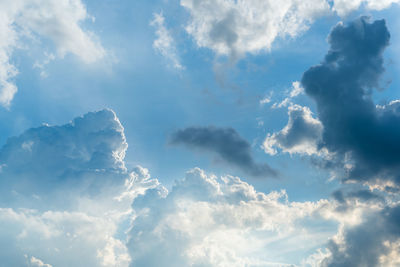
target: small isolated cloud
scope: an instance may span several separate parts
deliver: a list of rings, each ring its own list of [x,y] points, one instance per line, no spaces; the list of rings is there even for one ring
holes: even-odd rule
[[[136,215],[130,234],[130,240],[128,246],[133,266],[163,266],[167,267],[202,266],[292,266],[311,250],[325,243],[332,229],[319,228],[319,230],[308,228],[307,220],[312,219],[316,222],[323,219],[316,214],[322,214],[324,209],[329,209],[330,205],[326,199],[315,202],[289,202],[285,192],[273,192],[266,194],[257,191],[250,185],[233,176],[216,177],[196,168],[187,173],[185,178],[177,181],[169,193],[165,188],[151,189],[134,200],[133,207]]]
[[[30,261],[29,259],[30,266],[35,267],[53,267],[52,265],[44,263],[39,259],[34,257],[35,256],[31,256]]]
[[[286,107],[293,104],[292,99],[304,93],[304,89],[299,81],[296,81],[292,83],[292,87],[290,92],[286,93],[287,97],[286,97],[280,102],[276,102],[272,104],[271,108],[274,109]]]
[[[310,155],[314,154],[318,154],[318,145],[321,140],[323,127],[320,121],[314,118],[311,111],[308,107],[304,107],[297,105],[291,105],[288,109],[289,120],[287,125],[280,131],[267,136],[263,144],[263,148],[266,153],[273,155],[277,153],[277,148],[281,149],[284,152],[291,153],[298,153]]]
[[[83,30],[80,25],[84,21],[93,17],[88,15],[85,7],[80,0],[20,0],[16,1],[2,1],[0,4],[0,65],[0,104],[8,108],[17,90],[14,79],[18,73],[17,69],[11,62],[11,58],[15,49],[25,46],[24,37],[38,37],[51,40],[55,45],[57,52],[57,56],[62,58],[65,54],[70,53],[76,55],[86,63],[91,63],[97,61],[105,56],[105,51],[93,33]]]
[[[169,61],[172,67],[179,70],[184,68],[180,62],[178,57],[174,40],[169,31],[165,25],[165,19],[162,13],[154,14],[154,17],[150,24],[156,29],[156,38],[153,43],[153,48]]]
[[[190,127],[176,132],[172,134],[170,142],[172,144],[180,144],[188,146],[190,148],[200,149],[205,151],[212,152],[219,156],[219,158],[232,165],[240,169],[251,176],[262,177],[276,176],[278,174],[269,165],[256,163],[251,154],[251,145],[244,139],[232,128],[218,128],[210,126],[211,127]]]

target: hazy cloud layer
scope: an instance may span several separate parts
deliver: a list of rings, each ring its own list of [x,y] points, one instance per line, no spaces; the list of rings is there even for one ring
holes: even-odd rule
[[[278,174],[274,170],[265,163],[263,164],[256,163],[251,154],[251,145],[244,139],[232,128],[218,128],[209,126],[211,127],[190,127],[176,132],[171,136],[170,141],[171,144],[180,144],[188,146],[190,148],[200,149],[206,151],[213,152],[226,162],[240,169],[247,174],[258,177],[276,176]]]
[[[80,0],[15,0],[11,1],[0,1],[0,99],[0,104],[8,108],[17,90],[14,79],[18,73],[17,69],[13,64],[11,60],[14,50],[18,48],[22,48],[27,45],[26,40],[38,37],[51,40],[54,44],[57,51],[57,55],[62,58],[66,53],[71,53],[77,56],[86,63],[90,63],[100,59],[105,56],[105,51],[93,33],[83,30],[80,25],[83,21],[93,18],[87,14],[86,8]]]

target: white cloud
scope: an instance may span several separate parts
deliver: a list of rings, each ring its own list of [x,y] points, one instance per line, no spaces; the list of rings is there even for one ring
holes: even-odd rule
[[[289,36],[294,37],[305,31],[313,21],[314,19],[327,13],[330,11],[330,5],[324,0],[308,0],[304,1],[296,0],[276,1],[240,0],[236,1],[230,0],[209,0],[205,1],[193,0],[181,0],[181,5],[187,9],[191,15],[191,20],[187,28],[188,33],[192,35],[199,47],[206,47],[211,49],[219,55],[227,55],[234,58],[238,58],[246,53],[256,53],[270,49],[272,44],[276,38]]]
[[[389,7],[400,0],[287,0],[281,1],[267,0],[263,1],[255,0],[180,0],[181,5],[189,11],[191,18],[186,28],[187,32],[192,36],[198,46],[211,49],[218,55],[226,55],[233,59],[238,59],[247,53],[256,54],[263,51],[269,51],[277,38],[296,37],[307,31],[311,24],[320,17],[334,15],[345,16],[350,12],[359,9],[362,5],[371,10],[381,10]]]
[[[359,9],[361,6],[365,6],[367,9],[374,10],[382,10],[388,8],[393,4],[397,4],[400,3],[400,1],[398,0],[334,0],[333,10],[335,10],[339,16],[344,16],[355,10]]]
[[[138,167],[129,172],[125,167],[124,158],[127,147],[123,127],[113,111],[107,109],[96,112],[91,112],[63,126],[51,126],[47,125],[27,130],[19,136],[10,138],[0,150],[0,161],[2,165],[0,176],[1,195],[0,204],[0,257],[4,266],[37,266],[128,266],[130,261],[126,246],[126,232],[130,225],[132,199],[158,185],[158,181],[149,177],[148,170]]]
[[[0,257],[3,263],[10,263],[5,266],[25,266],[26,258],[22,255],[36,255],[30,258],[30,263],[34,266],[128,266],[130,260],[125,246],[123,242],[113,237],[116,230],[116,225],[114,221],[106,217],[90,216],[84,213],[80,212],[54,211],[38,212],[34,210],[16,210],[8,208],[0,208],[0,222],[1,228],[0,235],[3,249],[7,245],[7,249],[0,251]]]
[[[33,256],[31,256],[30,261],[31,266],[42,267],[53,267],[52,265],[43,263],[40,259],[36,258]]]
[[[263,144],[263,148],[266,153],[273,155],[277,153],[277,148],[280,148],[284,152],[291,153],[298,153],[310,155],[319,153],[317,146],[321,139],[323,126],[318,119],[313,118],[311,110],[307,107],[303,107],[298,105],[291,105],[288,109],[289,120],[287,125],[280,131],[267,136]]]
[[[184,68],[180,62],[177,53],[176,49],[175,42],[165,24],[165,19],[162,13],[154,14],[154,17],[150,24],[156,28],[156,34],[157,38],[153,43],[153,48],[163,56],[169,61],[173,68],[178,69],[182,69]]]
[[[17,90],[17,88],[13,80],[18,73],[16,67],[12,64],[11,59],[14,50],[25,45],[26,39],[30,39],[36,36],[42,38],[51,40],[54,44],[56,48],[58,57],[64,57],[65,54],[71,53],[77,56],[86,63],[92,63],[104,57],[106,53],[94,34],[83,29],[80,25],[82,22],[93,17],[88,15],[86,9],[81,0],[16,0],[12,1],[0,1],[0,104],[8,108]]]
[[[129,249],[133,266],[285,266],[296,261],[295,253],[304,254],[322,244],[336,229],[322,228],[310,230],[306,222],[313,219],[317,222],[322,220],[318,214],[330,204],[326,199],[315,202],[289,202],[285,191],[266,194],[257,191],[250,185],[236,177],[226,176],[219,178],[213,175],[209,175],[196,168],[189,172],[183,180],[178,180],[169,193],[162,187],[146,191],[146,194],[135,199],[133,205],[136,215],[130,234]]]

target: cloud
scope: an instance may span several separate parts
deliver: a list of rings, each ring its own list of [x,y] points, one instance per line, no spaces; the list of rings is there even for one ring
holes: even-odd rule
[[[399,0],[308,0],[300,1],[296,0],[280,1],[269,0],[265,1],[251,0],[210,0],[206,1],[192,0],[180,0],[181,5],[189,12],[191,17],[186,29],[199,47],[209,48],[219,56],[224,55],[236,61],[248,53],[253,54],[270,50],[275,40],[287,37],[295,38],[305,32],[316,19],[325,16],[331,16],[336,13],[340,16],[345,16],[352,11],[358,10],[362,5],[371,10],[381,10],[389,7],[395,3],[399,3]]]
[[[275,155],[277,152],[276,148],[280,148],[284,152],[291,153],[298,153],[310,155],[319,153],[318,149],[318,145],[321,139],[323,127],[320,121],[312,116],[312,112],[308,107],[304,107],[297,105],[291,105],[288,109],[289,120],[287,125],[280,131],[267,136],[263,144],[263,148],[267,154]]]
[[[80,190],[80,194],[95,195],[99,192],[113,188],[112,185],[123,184],[127,172],[123,161],[127,147],[123,128],[114,112],[108,109],[96,112],[92,112],[78,118],[63,126],[51,126],[45,125],[27,130],[19,136],[10,138],[0,150],[0,161],[2,165],[0,176],[1,191],[2,193],[0,199],[4,201],[9,200],[15,201],[19,199],[26,203],[39,202],[46,203],[50,198],[55,205],[57,199],[67,204],[66,195],[57,197],[58,191],[67,190],[72,187],[76,190]],[[39,199],[32,199],[33,194],[41,197]]]
[[[320,147],[326,147],[330,152],[335,154],[340,166],[345,166],[347,173],[343,180],[362,181],[371,181],[378,180],[398,182],[400,166],[400,144],[397,140],[400,136],[400,117],[397,112],[398,106],[396,101],[384,106],[376,106],[373,102],[371,89],[379,87],[379,79],[384,71],[382,54],[389,41],[390,35],[383,19],[370,23],[367,17],[362,17],[346,26],[339,23],[332,31],[329,37],[330,49],[323,62],[319,65],[312,67],[303,74],[302,83],[307,94],[317,103],[318,117],[324,128]]]
[[[0,233],[2,249],[0,255],[3,266],[27,266],[25,255],[30,255],[30,266],[128,266],[130,259],[125,246],[122,241],[113,237],[116,231],[115,221],[111,218],[95,216],[91,216],[82,212],[52,211],[41,212],[26,209],[18,210],[7,208],[0,208],[0,221],[1,229]]]
[[[162,13],[154,14],[154,17],[150,24],[156,29],[156,34],[157,38],[153,41],[153,48],[169,61],[173,68],[180,70],[184,68],[180,62],[177,53],[174,40],[165,25],[165,19]]]
[[[186,28],[187,32],[192,35],[196,43],[200,47],[204,47],[212,49],[217,55],[227,55],[233,58],[238,58],[247,53],[255,54],[261,51],[269,51],[273,42],[276,38],[288,36],[295,37],[306,30],[314,19],[330,11],[330,6],[325,0],[289,1],[282,2],[272,1],[258,1],[254,0],[246,1],[241,0],[237,1],[221,0],[200,1],[196,0],[181,0],[181,5],[188,10],[191,16],[190,22]]]
[[[16,0],[11,3],[6,1],[0,3],[0,44],[0,104],[8,108],[17,90],[14,79],[18,73],[18,71],[11,61],[14,50],[28,45],[27,41],[33,38],[38,37],[52,41],[56,48],[58,57],[63,57],[68,53],[76,55],[86,63],[91,63],[97,61],[105,56],[105,51],[93,33],[83,30],[80,25],[82,22],[93,17],[88,15],[85,7],[80,0]]]
[[[251,154],[251,145],[245,140],[232,128],[218,128],[210,126],[211,127],[190,127],[176,132],[172,134],[170,142],[172,144],[182,144],[187,146],[190,148],[197,148],[206,151],[212,152],[218,155],[221,159],[230,164],[253,176],[260,177],[275,176],[278,174],[266,164],[259,164],[255,162]]]
[[[187,173],[185,178],[177,181],[169,193],[163,186],[148,191],[134,200],[133,207],[136,215],[130,233],[129,250],[132,260],[131,266],[276,266],[293,266],[291,260],[298,261],[309,251],[326,242],[326,237],[331,234],[330,229],[321,228],[312,230],[308,227],[307,221],[313,219],[316,224],[322,218],[318,215],[321,211],[330,205],[326,199],[315,202],[289,202],[285,192],[273,192],[266,194],[257,191],[250,185],[235,177],[229,176],[217,177],[196,168]]]
[[[330,267],[353,266],[357,267],[366,266],[370,267],[381,266],[396,266],[400,263],[399,259],[400,237],[400,228],[398,222],[400,218],[400,206],[397,204],[392,207],[388,206],[378,211],[369,212],[365,217],[361,224],[351,227],[344,227],[335,238],[331,240],[328,247],[330,255],[323,260],[321,266],[324,267]]]
[[[147,169],[138,166],[129,172],[125,166],[124,157],[128,146],[124,134],[124,129],[113,110],[105,109],[76,118],[69,123],[61,126],[52,126],[46,125],[28,130],[18,136],[10,138],[0,150],[1,169],[0,174],[0,240],[2,265],[11,266],[128,266],[130,261],[126,246],[126,233],[130,224],[132,213],[131,204],[133,199],[158,185],[158,181],[150,177]]]
[[[382,10],[388,8],[393,4],[395,4],[400,3],[400,1],[398,0],[351,0],[353,1],[345,0],[334,0],[333,10],[335,10],[339,16],[344,16],[360,8],[360,6],[365,6],[367,9],[372,10]]]
[[[292,83],[292,88],[290,92],[289,93],[285,92],[288,96],[284,98],[281,102],[276,102],[270,107],[273,109],[286,107],[290,105],[293,105],[293,102],[292,102],[294,98],[302,94],[304,94],[304,88],[302,88],[300,82],[298,81],[296,81]]]

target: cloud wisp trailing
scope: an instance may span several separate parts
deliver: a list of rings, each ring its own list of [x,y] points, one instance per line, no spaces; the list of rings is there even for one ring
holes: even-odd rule
[[[169,65],[174,68],[178,70],[184,69],[179,59],[177,54],[175,42],[170,32],[165,25],[165,18],[162,13],[157,13],[159,14],[154,14],[154,17],[150,24],[155,28],[156,38],[153,43],[153,48],[164,57],[169,61]]]
[[[238,168],[247,174],[256,177],[275,177],[278,175],[276,171],[271,168],[268,164],[264,163],[265,164],[256,163],[251,153],[251,145],[244,139],[232,128],[220,128],[209,126],[211,127],[191,127],[176,131],[170,138],[170,144],[179,145],[185,145],[190,148],[198,149],[216,154],[221,159],[227,163],[232,165]]]

